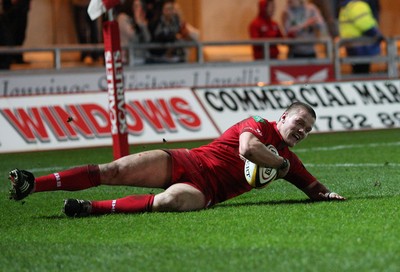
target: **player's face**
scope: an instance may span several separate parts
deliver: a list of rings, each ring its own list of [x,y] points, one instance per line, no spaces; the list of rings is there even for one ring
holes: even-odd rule
[[[289,112],[285,112],[280,119],[278,128],[285,142],[288,146],[293,147],[307,137],[309,133],[310,133],[315,122],[315,119],[305,110],[300,108]]]

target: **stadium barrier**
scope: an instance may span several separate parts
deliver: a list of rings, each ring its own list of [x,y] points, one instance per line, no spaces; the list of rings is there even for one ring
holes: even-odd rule
[[[398,78],[398,64],[399,60],[398,45],[400,37],[387,37],[382,44],[382,55],[371,57],[350,57],[346,56],[343,49],[346,44],[353,41],[369,43],[371,39],[340,39],[334,42],[330,38],[312,39],[268,39],[215,42],[189,42],[167,43],[156,43],[140,44],[136,46],[136,49],[177,48],[184,48],[195,51],[193,59],[190,64],[202,65],[212,62],[212,56],[208,61],[207,54],[211,48],[220,48],[213,54],[220,54],[236,47],[245,47],[248,49],[255,45],[263,46],[265,54],[264,60],[253,61],[250,55],[246,57],[243,62],[264,62],[269,65],[280,66],[294,65],[325,64],[333,64],[335,80],[371,77],[378,78]],[[35,52],[51,52],[53,55],[53,69],[58,70],[64,69],[62,62],[62,54],[66,52],[81,51],[104,51],[104,46],[100,44],[88,44],[86,45],[58,45],[38,48],[16,47],[0,47],[0,54]],[[299,44],[310,43],[316,45],[318,57],[311,59],[293,59],[282,56],[277,59],[269,59],[269,47],[274,44],[279,46],[283,52],[287,52],[287,47],[291,45]],[[383,65],[383,68],[379,68],[366,75],[357,75],[349,73],[343,66],[353,63],[360,63],[366,61],[378,65]],[[228,58],[224,62],[228,65],[233,62]],[[176,64],[181,66],[183,70],[188,63]],[[4,71],[3,73],[16,73],[19,71]],[[140,69],[144,66],[149,65],[139,65],[135,68]],[[231,59],[235,57],[230,55]],[[132,66],[135,64],[127,64]]]
[[[374,56],[347,56],[344,51],[346,45],[352,44],[353,45],[368,45],[377,42],[377,40],[373,38],[340,39],[335,42],[334,47],[334,54],[335,80],[352,79],[356,77],[360,79],[373,78],[398,78],[398,63],[399,57],[397,47],[398,49],[398,37],[391,38],[387,37],[381,43],[381,54]],[[358,64],[360,63],[370,63],[372,72],[365,74],[352,75],[351,73],[343,73],[342,68],[344,64],[350,65],[351,64]],[[378,69],[374,69],[373,65],[380,66]]]

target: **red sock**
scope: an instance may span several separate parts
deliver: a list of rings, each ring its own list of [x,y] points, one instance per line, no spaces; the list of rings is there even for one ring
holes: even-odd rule
[[[128,196],[123,198],[112,200],[96,201],[92,201],[92,207],[91,214],[99,214],[122,213],[130,213],[151,212],[154,199],[154,195],[134,195],[132,196]]]
[[[35,192],[52,191],[59,190],[74,191],[81,190],[100,185],[100,171],[98,165],[89,165],[85,166],[77,167],[74,168],[45,176],[42,176],[35,179]]]

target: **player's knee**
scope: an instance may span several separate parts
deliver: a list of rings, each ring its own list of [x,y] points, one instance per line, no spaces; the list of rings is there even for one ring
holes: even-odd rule
[[[153,210],[156,211],[167,211],[165,212],[172,211],[185,211],[185,199],[181,196],[178,194],[173,193],[169,192],[163,192],[163,193],[156,195],[154,201],[153,206]]]
[[[113,183],[111,182],[120,178],[120,169],[118,164],[114,162],[113,162],[101,165],[100,166],[100,171],[101,179],[102,181],[106,181],[106,183]]]

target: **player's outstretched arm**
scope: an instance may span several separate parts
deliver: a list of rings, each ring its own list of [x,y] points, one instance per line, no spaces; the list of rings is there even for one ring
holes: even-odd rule
[[[303,189],[303,192],[313,200],[317,200],[321,201],[326,200],[346,200],[346,198],[334,192],[332,192],[326,188],[323,184],[318,181],[315,182],[309,186]]]

